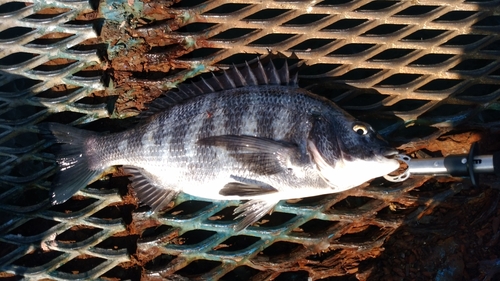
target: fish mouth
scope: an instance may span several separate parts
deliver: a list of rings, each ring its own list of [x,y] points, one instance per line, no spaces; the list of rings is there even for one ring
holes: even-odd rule
[[[384,157],[392,159],[396,157],[399,153],[399,151],[393,148],[386,148],[382,153],[382,154]]]

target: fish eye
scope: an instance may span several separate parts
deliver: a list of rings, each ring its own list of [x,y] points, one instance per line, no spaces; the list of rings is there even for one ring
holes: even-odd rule
[[[353,126],[353,131],[354,131],[359,135],[366,135],[368,132],[368,128],[366,126],[359,124],[357,124]]]

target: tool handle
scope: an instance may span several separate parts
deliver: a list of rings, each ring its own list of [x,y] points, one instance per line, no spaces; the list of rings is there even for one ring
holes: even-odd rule
[[[493,153],[493,161],[494,173],[498,176],[500,176],[500,151]]]

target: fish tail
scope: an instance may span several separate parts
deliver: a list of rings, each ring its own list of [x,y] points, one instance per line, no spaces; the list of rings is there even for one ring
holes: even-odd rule
[[[75,128],[70,126],[57,123],[46,123],[38,126],[42,134],[49,140],[59,144],[55,151],[56,160],[59,166],[59,168],[53,180],[50,192],[51,199],[50,200],[52,204],[60,204],[65,202],[79,190],[86,186],[95,178],[104,172],[104,169],[97,168],[92,169],[91,158],[87,153],[86,142],[90,138],[97,135],[96,133]]]

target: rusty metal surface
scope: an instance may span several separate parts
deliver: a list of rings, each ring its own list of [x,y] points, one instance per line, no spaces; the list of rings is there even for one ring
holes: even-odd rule
[[[300,70],[301,85],[331,99],[360,118],[371,122],[388,139],[410,153],[424,148],[450,152],[448,147],[431,148],[430,141],[454,129],[486,129],[500,126],[500,1],[216,1],[115,1],[109,0],[93,5],[86,1],[6,2],[0,6],[0,63],[0,213],[0,271],[12,278],[67,280],[101,278],[115,280],[135,279],[168,280],[210,279],[233,280],[319,280],[334,276],[344,276],[364,280],[374,272],[374,261],[383,251],[385,241],[403,224],[412,224],[426,212],[462,191],[461,183],[452,183],[436,190],[423,188],[426,178],[415,178],[401,184],[390,184],[379,179],[363,187],[342,193],[295,202],[281,202],[273,214],[241,233],[231,233],[232,211],[239,202],[215,203],[185,195],[176,200],[176,207],[165,214],[152,216],[146,209],[140,208],[127,190],[127,180],[118,172],[80,192],[66,204],[35,212],[46,201],[44,194],[54,170],[53,160],[46,148],[48,144],[36,136],[35,123],[46,121],[80,124],[92,122],[88,127],[103,131],[116,129],[105,118],[121,119],[135,114],[164,90],[196,75],[272,52],[303,60],[306,66]],[[480,200],[485,195],[474,193],[454,205]],[[471,134],[466,142],[476,141],[479,136]]]

